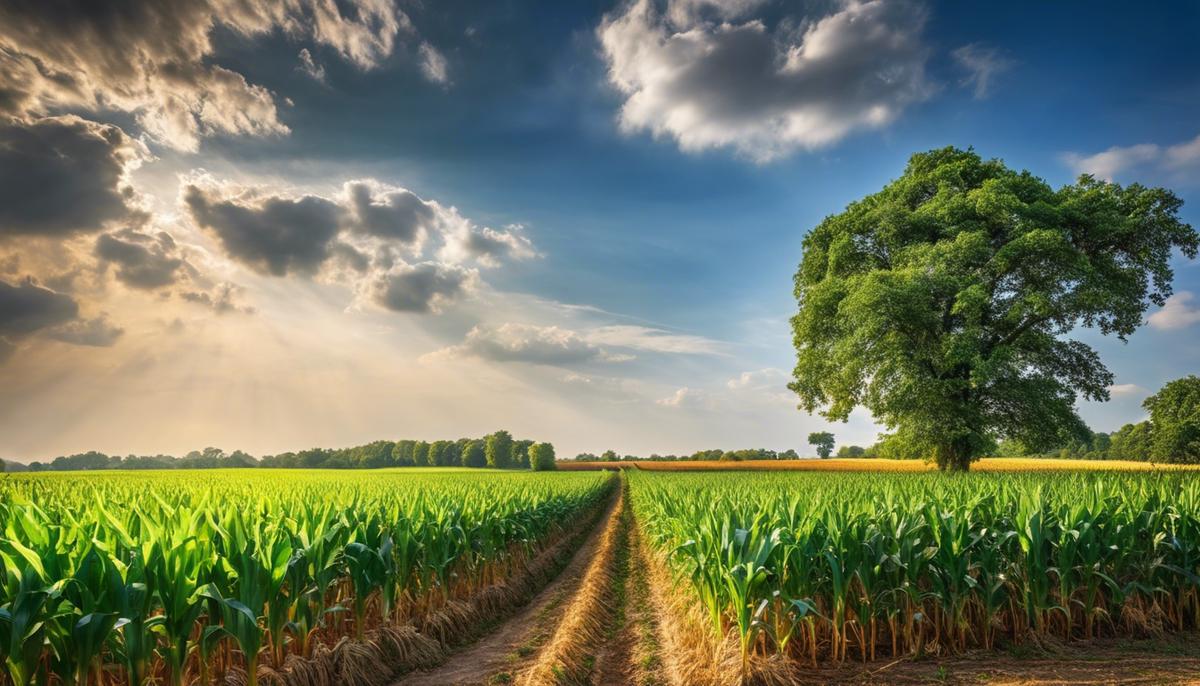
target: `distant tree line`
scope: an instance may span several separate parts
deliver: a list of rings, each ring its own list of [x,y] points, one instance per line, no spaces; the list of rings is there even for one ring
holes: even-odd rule
[[[631,455],[618,455],[615,451],[609,450],[599,455],[585,452],[575,456],[575,461],[606,462],[643,461],[741,461],[764,460],[788,460],[801,459],[795,450],[789,449],[781,452],[765,449],[752,449],[732,450],[710,449],[697,451],[689,455],[661,455],[656,453],[646,457]]]
[[[248,468],[368,469],[391,467],[427,466],[549,470],[555,469],[555,454],[552,444],[514,439],[508,431],[500,430],[482,438],[432,441],[403,440],[395,441],[381,440],[358,446],[338,449],[318,448],[255,457],[238,449],[228,453],[212,446],[180,457],[160,454],[151,456],[126,455],[108,455],[95,451],[57,457],[48,463],[34,462],[27,466],[28,471]],[[18,471],[23,465],[10,461],[8,471]]]

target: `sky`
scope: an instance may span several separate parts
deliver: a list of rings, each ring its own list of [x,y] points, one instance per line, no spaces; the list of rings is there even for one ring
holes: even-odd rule
[[[0,4],[0,458],[30,461],[94,449],[113,454],[181,454],[210,445],[261,454],[389,439],[479,436],[499,428],[557,445],[558,452],[685,453],[708,448],[807,449],[809,431],[832,430],[841,444],[873,442],[879,428],[863,410],[840,424],[801,412],[786,385],[794,359],[788,320],[796,308],[791,285],[807,230],[900,175],[910,154],[948,145],[970,147],[1060,186],[1080,175],[1170,187],[1185,201],[1182,219],[1200,225],[1200,5],[1190,2],[964,3],[923,1],[654,0],[557,2],[369,0],[132,0],[120,3],[11,1]],[[1126,342],[1080,330],[1115,376],[1109,403],[1080,403],[1080,413],[1096,431],[1143,419],[1142,400],[1168,380],[1200,371],[1200,264],[1177,255],[1174,295]]]

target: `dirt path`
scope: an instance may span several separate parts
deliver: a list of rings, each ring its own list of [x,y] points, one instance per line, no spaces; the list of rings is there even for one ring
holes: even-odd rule
[[[631,512],[627,511],[624,516],[628,517],[627,537],[617,559],[618,577],[622,583],[616,595],[617,608],[607,643],[597,656],[596,667],[592,682],[596,686],[654,686],[665,683],[661,674],[657,638],[657,627],[649,593],[648,579],[644,565],[639,564],[639,534]]]
[[[541,647],[553,634],[564,614],[564,606],[573,596],[586,572],[605,529],[617,523],[613,513],[621,499],[618,491],[592,531],[563,571],[520,612],[504,622],[479,641],[450,656],[444,664],[432,670],[411,673],[400,679],[395,686],[473,686],[483,684],[501,684],[511,682],[516,674],[532,663]]]

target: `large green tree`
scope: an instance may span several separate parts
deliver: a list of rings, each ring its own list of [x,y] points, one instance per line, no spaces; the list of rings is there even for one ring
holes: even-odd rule
[[[1150,422],[1152,429],[1152,437],[1150,441],[1150,454],[1156,462],[1200,463],[1200,377],[1190,375],[1166,384],[1156,393],[1145,400],[1143,405],[1150,413]]]
[[[1067,335],[1079,325],[1125,340],[1141,323],[1149,303],[1162,304],[1171,292],[1170,258],[1176,249],[1193,258],[1199,245],[1196,232],[1177,217],[1182,202],[1169,190],[1111,183],[1086,176],[1056,190],[1030,173],[1011,170],[998,160],[983,160],[973,151],[947,148],[914,155],[900,178],[822,222],[804,239],[804,254],[794,281],[799,310],[792,320],[797,361],[791,386],[804,410],[844,421],[855,407],[865,406],[914,452],[933,458],[942,469],[964,470],[999,439],[1013,439],[1032,450],[1048,449],[1087,432],[1075,411],[1076,396],[1105,401],[1113,378],[1091,347]]]

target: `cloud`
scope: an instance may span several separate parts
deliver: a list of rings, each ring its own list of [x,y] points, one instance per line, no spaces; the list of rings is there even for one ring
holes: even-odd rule
[[[345,183],[343,188],[344,200],[348,213],[346,224],[353,231],[366,235],[396,240],[406,244],[415,244],[425,235],[435,231],[444,224],[447,212],[435,202],[426,202],[408,189],[390,187],[373,180],[358,180]]]
[[[399,32],[413,33],[410,19],[389,0],[287,0],[171,0],[98,3],[87,0],[68,0],[64,2],[17,2],[0,4],[0,110],[13,114],[42,113],[65,108],[130,112],[155,140],[176,149],[195,151],[201,138],[217,134],[265,136],[289,133],[288,127],[280,121],[272,92],[248,81],[242,75],[214,63],[213,30],[218,27],[245,38],[281,31],[294,39],[307,39],[330,48],[361,69],[375,68],[392,53]]]
[[[122,283],[133,288],[151,290],[174,284],[185,264],[184,260],[178,253],[175,242],[168,232],[161,232],[153,236],[129,229],[98,236],[95,246],[95,254],[103,263],[111,263],[117,265],[116,278]]]
[[[532,243],[523,233],[523,226],[516,224],[507,226],[503,231],[495,230],[488,227],[479,227],[465,221],[460,223],[459,228],[447,235],[445,245],[439,254],[445,259],[457,262],[463,262],[473,258],[485,266],[494,267],[505,259],[519,260],[528,259],[539,256]]]
[[[320,83],[326,83],[326,73],[323,65],[316,63],[310,52],[306,47],[299,51],[298,57],[300,64],[297,68],[298,69]]]
[[[1129,383],[1127,384],[1118,384],[1109,386],[1108,390],[1111,395],[1115,397],[1139,395],[1148,395],[1148,391],[1144,388],[1136,384]]]
[[[795,20],[782,21],[772,28],[761,20],[744,16],[761,3],[746,1],[726,3],[671,0],[662,16],[650,0],[635,0],[620,11],[606,16],[597,30],[612,85],[625,96],[618,121],[625,132],[647,131],[674,139],[685,152],[728,146],[761,163],[800,149],[812,149],[831,144],[857,130],[879,128],[895,120],[908,105],[923,100],[933,91],[924,73],[928,52],[920,40],[927,12],[916,2],[873,0],[844,2],[836,12],[795,28]]]
[[[1123,172],[1137,168],[1142,168],[1157,173],[1177,177],[1183,181],[1194,180],[1194,175],[1188,173],[1200,168],[1200,135],[1188,141],[1164,147],[1153,143],[1145,143],[1126,146],[1113,146],[1104,151],[1088,155],[1070,151],[1062,155],[1062,160],[1078,174],[1091,174],[1099,178],[1111,181]]]
[[[207,291],[182,291],[178,294],[184,301],[208,307],[218,314],[233,313],[252,314],[256,311],[254,307],[241,303],[241,296],[244,289],[234,284],[225,282],[219,284]]]
[[[393,311],[437,313],[476,289],[480,282],[477,269],[464,264],[471,260],[492,268],[506,259],[520,259],[536,254],[531,241],[514,225],[500,231],[477,226],[452,207],[418,197],[414,192],[369,179],[346,182],[332,199],[313,194],[295,195],[262,187],[242,187],[219,182],[198,172],[182,191],[182,205],[196,224],[216,236],[226,255],[261,273],[276,276],[320,277],[327,281],[351,283],[360,299]],[[442,242],[436,259],[420,259],[429,238]]]
[[[731,390],[781,390],[785,388],[789,377],[785,371],[775,368],[766,368],[761,370],[743,372],[738,376],[727,381],[726,386]]]
[[[39,286],[29,278],[15,285],[0,280],[0,337],[11,339],[22,337],[42,330],[69,322],[77,318],[79,313],[79,306],[71,297]]]
[[[318,196],[308,195],[295,198],[276,196],[254,197],[225,197],[219,189],[188,185],[184,188],[183,201],[193,220],[200,226],[213,232],[228,255],[259,272],[279,276],[291,274],[313,275],[330,255],[330,246],[339,229],[342,210],[336,203]]]
[[[413,265],[400,265],[376,278],[372,287],[372,300],[381,307],[396,312],[427,313],[439,313],[448,305],[462,298],[475,288],[478,276],[475,271],[458,266],[432,262],[425,262]]]
[[[975,99],[985,99],[989,94],[993,79],[1001,73],[1008,70],[1014,65],[1012,61],[1002,56],[998,50],[975,43],[956,48],[951,54],[961,67],[969,73],[962,81],[963,86],[973,86]]]
[[[438,354],[454,356],[469,356],[497,362],[523,362],[533,364],[564,366],[599,361],[625,361],[629,356],[612,354],[591,342],[583,335],[575,331],[554,326],[542,326],[513,323],[505,323],[498,326],[478,325],[470,329],[462,344],[441,350]]]
[[[614,346],[660,353],[706,355],[719,355],[724,353],[719,342],[704,337],[686,334],[680,334],[654,328],[636,325],[610,325],[598,328],[588,333],[588,339],[596,344]]]
[[[423,74],[431,81],[443,85],[449,85],[448,64],[445,57],[431,44],[425,42],[419,47],[420,65]]]
[[[656,404],[667,407],[681,409],[709,409],[713,407],[713,401],[711,397],[706,391],[685,387],[678,388],[671,396],[656,400]]]
[[[93,347],[107,347],[113,345],[123,333],[123,329],[114,325],[108,320],[107,315],[102,314],[96,318],[75,320],[55,327],[47,331],[46,336],[59,341],[77,345]]]
[[[1194,304],[1195,294],[1190,291],[1181,291],[1174,294],[1167,299],[1163,307],[1150,315],[1148,321],[1152,327],[1163,330],[1175,330],[1185,328],[1200,322],[1200,307]]]
[[[134,193],[128,184],[127,174],[145,159],[144,150],[117,127],[91,122],[72,115],[24,121],[15,119],[0,123],[0,238],[9,235],[36,236],[65,236],[76,233],[98,231],[108,223],[135,220],[139,214]]]

